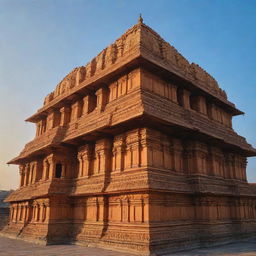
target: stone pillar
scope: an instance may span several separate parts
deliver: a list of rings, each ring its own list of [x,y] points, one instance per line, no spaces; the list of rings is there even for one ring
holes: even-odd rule
[[[130,202],[129,198],[125,198],[122,202],[123,212],[123,222],[130,222]]]
[[[71,110],[72,108],[71,113],[71,122],[74,121],[75,121],[81,116],[82,108],[81,102],[78,100],[76,101],[72,104]]]
[[[166,135],[166,137],[163,137],[162,146],[163,144],[163,165],[165,169],[173,170],[174,166],[174,159],[173,144],[172,146],[169,139]]]
[[[140,161],[141,163],[140,159],[141,161],[140,156],[140,143],[138,140],[131,145],[132,157],[132,168],[140,167]]]
[[[80,147],[78,155],[79,163],[79,172],[78,177],[88,177],[90,174],[90,162],[92,157],[91,154],[92,149],[90,144],[87,144],[87,145]]]
[[[47,125],[46,129],[49,130],[53,128],[54,126],[54,112],[52,109],[52,111],[48,113],[47,120]]]
[[[144,167],[148,165],[149,164],[148,161],[148,151],[147,134],[147,130],[148,129],[144,128],[140,130],[140,142],[141,148],[140,152],[141,156],[140,155],[141,159],[141,163],[140,163],[142,167]]]
[[[174,159],[175,171],[180,172],[184,171],[183,170],[183,159],[182,155],[183,149],[181,142],[179,139],[173,139],[174,145],[173,144],[174,148]]]
[[[31,185],[32,183],[32,179],[34,170],[34,166],[33,163],[30,163],[29,166],[29,171],[28,184]]]
[[[198,111],[203,114],[207,115],[207,113],[206,102],[205,97],[200,95],[200,96],[197,97],[198,103]]]
[[[96,197],[91,197],[87,199],[87,220],[92,221],[97,221],[97,202]]]
[[[36,204],[35,209],[35,221],[38,222],[39,218],[39,206],[40,205]]]
[[[91,153],[89,151],[88,149],[88,151],[84,153],[83,158],[83,163],[82,176],[88,177],[90,174],[90,169]]]
[[[26,164],[25,167],[25,173],[24,184],[26,187],[29,183],[29,178],[30,168],[29,164]]]
[[[89,95],[88,95],[84,97],[83,100],[83,106],[82,115],[87,115],[89,112]]]
[[[20,221],[21,217],[21,208],[20,204],[17,204],[17,221]]]
[[[118,136],[115,136],[113,143],[113,147],[112,154],[113,154],[112,169],[114,171],[122,171],[124,168],[124,136],[122,135]]]
[[[37,180],[39,170],[38,166],[38,162],[36,160],[34,163],[34,167],[32,179],[32,184],[35,184]]]
[[[46,204],[46,208],[45,217],[45,221],[48,222],[50,218],[50,208],[49,204]]]
[[[214,176],[220,176],[220,173],[218,159],[218,149],[214,147],[212,147],[211,150],[211,156],[212,168]]]
[[[113,101],[113,100],[117,99],[118,96],[117,91],[117,83],[115,80],[115,82],[109,85],[110,95],[109,101]]]
[[[65,106],[61,108],[60,109],[60,126],[64,126],[68,124],[70,120],[70,108],[71,107]]]
[[[38,137],[41,133],[40,134],[41,130],[42,121],[41,120],[37,122],[36,125],[36,137]]]
[[[30,218],[30,206],[29,203],[26,207],[26,217],[25,221],[28,222]]]
[[[43,160],[43,173],[42,180],[48,180],[49,178],[49,163],[47,158]]]
[[[47,158],[49,165],[49,179],[52,180],[55,174],[55,160],[53,154],[52,154],[47,157]]]
[[[107,105],[108,95],[108,89],[106,88],[101,88],[97,90],[95,94],[96,94],[97,98],[97,110],[102,111],[104,110],[106,103]]]
[[[96,142],[95,151],[97,155],[97,159],[96,159],[98,162],[97,167],[98,165],[98,170],[95,171],[99,173],[104,173],[108,170],[109,172],[110,164],[110,160],[109,162],[111,155],[110,157],[111,149],[111,140],[106,138],[107,139],[103,139],[99,140]]]
[[[102,222],[106,220],[104,218],[107,216],[104,216],[104,211],[106,211],[104,201],[105,203],[104,198],[105,197],[97,197],[97,221]]]
[[[17,204],[14,204],[14,217],[13,219],[16,223],[18,216],[18,211]]]
[[[195,150],[194,154],[195,160],[194,158],[195,164],[195,172],[201,174],[207,174],[207,169],[206,162],[208,151],[206,144],[197,142],[195,142],[194,145],[194,150]]]
[[[246,174],[247,176],[246,169],[247,165],[247,161],[246,157],[242,157],[241,162],[242,179],[245,181],[247,181],[247,177]]]
[[[43,222],[44,214],[44,204],[41,203],[39,206],[40,210],[40,214],[39,219],[40,222]]]
[[[182,98],[183,106],[185,109],[190,109],[190,92],[188,90],[184,89],[183,90]]]
[[[176,103],[178,103],[177,96],[177,86],[173,84],[169,86],[171,86],[171,100]]]
[[[127,133],[126,140],[126,167],[131,168],[135,168],[140,166],[141,159],[140,154],[141,149],[140,148],[140,131],[139,129],[135,129],[135,130],[130,131]]]
[[[78,156],[78,158],[77,156],[79,163],[78,178],[83,176],[83,158],[81,153],[79,151]]]
[[[40,134],[43,134],[46,130],[47,124],[47,120],[45,116],[42,120],[41,131],[40,129]]]
[[[27,214],[27,205],[23,205],[23,209],[22,220],[24,222],[26,222]]]
[[[25,166],[24,165],[20,165],[19,167],[20,179],[20,187],[24,186],[24,172]]]

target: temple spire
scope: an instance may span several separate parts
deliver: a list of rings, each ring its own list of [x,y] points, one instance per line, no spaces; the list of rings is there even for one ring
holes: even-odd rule
[[[141,24],[143,23],[143,19],[141,13],[140,14],[138,19],[138,23]]]

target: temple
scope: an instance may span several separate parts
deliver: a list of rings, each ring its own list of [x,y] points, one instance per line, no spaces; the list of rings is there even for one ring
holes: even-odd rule
[[[9,223],[2,232],[7,235],[47,244],[74,243],[113,249],[143,255],[153,255],[177,250],[233,241],[254,234],[256,230],[256,186],[247,182],[246,173],[247,157],[256,156],[256,150],[232,129],[232,117],[243,113],[232,103],[213,77],[196,64],[188,62],[175,48],[165,41],[140,19],[136,24],[112,44],[105,49],[85,66],[76,68],[67,75],[45,99],[42,107],[33,115],[26,120],[36,124],[36,134],[34,139],[28,143],[20,154],[8,163],[19,165],[20,187],[8,196],[6,201],[10,203],[10,218]]]

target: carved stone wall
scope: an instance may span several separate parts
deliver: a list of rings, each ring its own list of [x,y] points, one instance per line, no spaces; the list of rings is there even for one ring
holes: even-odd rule
[[[76,243],[132,252],[141,255],[152,255],[219,242],[228,242],[254,234],[256,229],[256,185],[247,183],[246,172],[246,157],[256,155],[256,150],[232,129],[232,117],[241,113],[227,98],[226,94],[209,74],[196,64],[188,62],[176,49],[166,42],[154,31],[143,23],[140,17],[139,22],[87,64],[70,72],[45,99],[44,106],[27,120],[36,123],[36,138],[28,143],[18,157],[9,162],[20,166],[20,187],[6,199],[10,204],[10,212],[9,225],[3,229],[2,233],[47,244],[55,243]]]

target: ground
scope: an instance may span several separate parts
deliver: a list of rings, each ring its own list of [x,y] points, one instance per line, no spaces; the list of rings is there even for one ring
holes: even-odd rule
[[[91,248],[74,245],[58,245],[46,246],[38,245],[26,242],[19,240],[11,239],[0,236],[0,256],[40,256],[132,256],[132,254],[125,253],[121,253],[97,248]],[[172,256],[235,256],[256,256],[256,240],[254,239],[238,243],[226,245],[205,249],[197,249],[192,251],[186,252],[182,252],[169,255]]]

